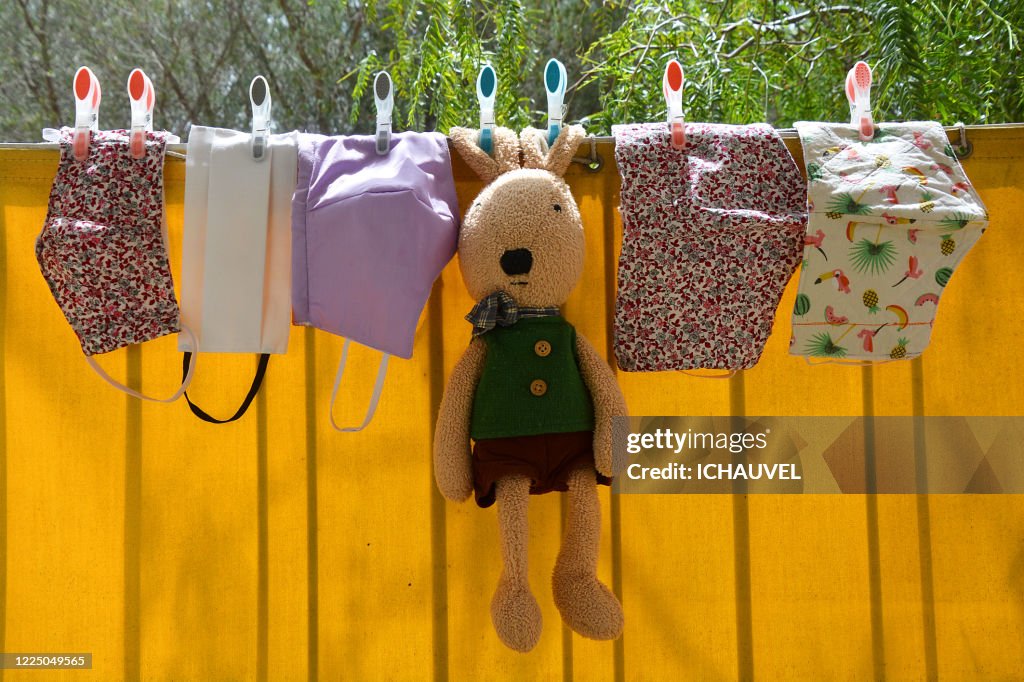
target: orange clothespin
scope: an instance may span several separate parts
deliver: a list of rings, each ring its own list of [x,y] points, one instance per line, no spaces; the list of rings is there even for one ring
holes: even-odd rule
[[[682,97],[684,80],[682,67],[676,59],[671,59],[667,64],[663,80],[663,91],[667,106],[667,114],[671,143],[674,149],[683,150],[686,144],[685,131],[685,120],[682,107]]]
[[[131,126],[129,135],[130,153],[133,158],[140,159],[145,156],[145,133],[153,131],[153,112],[155,101],[155,90],[149,77],[140,69],[136,68],[130,74],[127,85],[131,108]]]
[[[871,110],[870,92],[872,84],[872,73],[868,63],[860,61],[848,72],[845,87],[846,94],[850,104],[851,114],[851,125],[859,130],[860,141],[871,141],[874,136],[874,123]]]
[[[76,111],[75,130],[73,134],[72,148],[75,159],[83,162],[88,156],[91,137],[91,133],[99,130],[98,119],[98,114],[101,98],[101,87],[98,79],[88,67],[82,66],[76,72],[73,83],[73,89],[76,102]]]

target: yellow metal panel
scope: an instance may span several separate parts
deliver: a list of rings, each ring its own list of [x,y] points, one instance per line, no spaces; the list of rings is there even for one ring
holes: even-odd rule
[[[0,163],[0,237],[3,241],[4,319],[0,321],[4,343],[4,369],[6,470],[0,470],[7,496],[2,561],[6,563],[5,608],[0,651],[94,651],[93,671],[79,675],[83,679],[117,679],[122,673],[124,582],[123,504],[125,488],[125,396],[99,389],[97,377],[85,362],[73,333],[55,304],[38,305],[49,294],[34,257],[34,241],[45,216],[45,204],[56,158],[37,161],[39,155],[15,154],[14,167]],[[124,353],[104,364],[115,377],[125,379]],[[10,671],[3,679],[33,679],[39,673]]]
[[[938,671],[943,679],[985,679],[1008,680],[1021,679],[1024,669],[1024,608],[1020,597],[1024,588],[1024,552],[1021,539],[1024,535],[1024,511],[1020,496],[963,498],[956,496],[938,496],[931,499],[934,557]]]
[[[228,427],[200,423],[181,402],[172,405],[144,404],[138,417],[141,424],[138,543],[138,569],[141,575],[138,604],[140,673],[144,679],[155,678],[175,669],[188,679],[250,679],[256,672],[257,553],[257,429],[252,415]],[[219,415],[229,415],[250,383],[256,360],[252,355],[198,355],[195,384],[189,391],[207,410]],[[142,345],[143,390],[166,395],[181,379],[181,358],[174,336]],[[181,164],[174,164],[166,175],[165,187],[172,273],[180,274],[183,177]]]
[[[489,602],[500,571],[494,510],[446,503],[433,488],[429,446],[442,384],[469,339],[464,314],[472,306],[454,262],[444,271],[418,330],[413,361],[393,360],[377,420],[362,434],[334,434],[325,416],[341,341],[321,332],[295,328],[288,355],[271,359],[264,392],[241,422],[221,427],[200,423],[182,405],[142,405],[109,389],[85,366],[73,334],[50,298],[32,255],[57,157],[55,153],[0,151],[0,339],[3,343],[3,437],[0,441],[0,650],[92,650],[94,671],[52,675],[56,679],[660,679],[945,678],[1019,679],[1024,669],[1021,549],[1024,513],[1020,496],[613,496],[601,491],[603,520],[600,574],[622,597],[628,625],[620,643],[594,643],[565,631],[550,598],[550,573],[560,542],[565,503],[554,494],[531,501],[530,577],[546,623],[541,642],[529,656],[505,650],[490,625]],[[1024,361],[1013,351],[1024,332],[1018,286],[1024,249],[1015,227],[1024,205],[1024,130],[990,129],[972,134],[976,154],[964,166],[991,211],[992,227],[958,269],[942,302],[931,347],[921,360],[862,369],[830,365],[813,368],[786,353],[795,280],[788,286],[761,363],[741,376],[723,382],[677,374],[618,374],[633,414],[764,415],[1012,415],[1024,401]],[[564,309],[602,354],[609,354],[619,241],[618,186],[610,144],[601,144],[606,169],[595,175],[575,166],[568,175],[586,223],[588,252],[583,278]],[[170,392],[180,377],[180,357],[171,338],[100,359],[113,374],[155,393]],[[230,414],[252,379],[253,356],[202,355],[192,394],[214,414]],[[337,415],[345,424],[359,421],[372,385],[377,354],[356,348]],[[179,273],[183,163],[170,160],[167,187],[172,269]],[[455,167],[462,206],[481,188],[458,159]],[[2,680],[35,679],[36,674],[6,671]]]
[[[665,677],[676,679],[727,680],[735,677],[737,669],[737,619],[732,512],[732,502],[729,496],[695,495],[661,496],[622,496],[623,593],[626,619],[624,677],[629,680],[646,680]]]
[[[419,671],[430,665],[432,654],[431,612],[431,577],[429,497],[431,424],[428,380],[423,365],[394,359],[389,365],[387,387],[373,424],[388,424],[387,429],[371,428],[357,434],[336,434],[326,423],[330,392],[342,342],[324,334],[317,334],[317,480],[319,559],[319,639],[320,673],[324,679],[372,679],[388,671]],[[342,390],[344,405],[335,411],[342,424],[361,424],[381,353],[364,348],[352,348]],[[413,354],[429,357],[427,328],[420,327]]]
[[[991,216],[990,227],[949,281],[935,325],[933,346],[922,358],[922,402],[925,415],[1021,415],[1024,402],[1024,358],[1014,351],[1024,333],[1019,282],[1024,251],[1019,233],[1020,216],[1024,208],[1024,131],[1017,129],[973,136],[976,155],[965,163],[965,169],[987,205]],[[1024,611],[1020,607],[1023,582],[1021,541],[1024,536],[1024,505],[1020,496],[937,496],[929,499],[936,638],[935,652],[939,674],[946,678],[1020,679],[1024,674]]]
[[[305,407],[306,389],[306,367],[305,336],[312,332],[293,326],[287,355],[274,357],[268,367],[265,383],[255,408],[260,409],[260,402],[264,403],[266,442],[264,457],[266,462],[265,489],[266,563],[260,567],[265,573],[265,591],[266,649],[263,655],[265,674],[258,677],[268,680],[305,680],[309,678],[309,614],[308,595],[309,579],[307,507],[307,463],[308,451]]]

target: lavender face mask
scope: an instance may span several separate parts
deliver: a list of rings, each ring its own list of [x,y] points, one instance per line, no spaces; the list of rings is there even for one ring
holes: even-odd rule
[[[405,132],[393,135],[388,154],[377,155],[374,136],[329,137],[310,134],[300,135],[297,185],[292,208],[292,302],[294,323],[311,326],[346,338],[331,405],[342,377],[349,342],[354,341],[384,352],[370,409],[362,426],[345,430],[359,430],[369,423],[379,397],[389,355],[411,358],[416,325],[437,276],[455,253],[458,233],[458,207],[447,142],[441,134]]]

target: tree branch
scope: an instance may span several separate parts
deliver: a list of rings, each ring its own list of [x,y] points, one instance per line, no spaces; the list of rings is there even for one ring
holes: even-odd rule
[[[33,21],[26,0],[17,0],[25,20],[26,26],[38,43],[40,51],[40,58],[43,74],[43,84],[47,95],[43,104],[49,108],[54,121],[59,121],[60,115],[60,108],[55,85],[49,43],[49,39],[46,25],[47,21],[49,2],[45,0],[42,4],[40,22],[39,26]]]

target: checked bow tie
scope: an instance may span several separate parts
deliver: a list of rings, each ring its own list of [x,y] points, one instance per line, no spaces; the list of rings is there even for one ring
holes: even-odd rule
[[[519,319],[559,315],[558,307],[519,307],[515,300],[510,295],[503,291],[498,291],[489,295],[476,304],[464,318],[473,324],[473,337],[482,335],[498,326],[506,327],[514,325]]]

